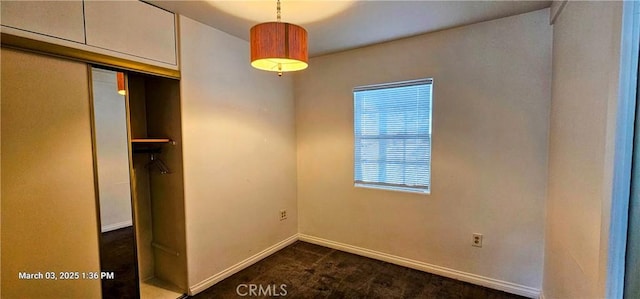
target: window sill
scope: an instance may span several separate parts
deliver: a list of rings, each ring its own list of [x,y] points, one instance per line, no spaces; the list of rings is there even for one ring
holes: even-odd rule
[[[409,188],[396,187],[382,186],[366,184],[355,183],[353,187],[359,188],[374,189],[387,191],[408,193],[426,195],[430,195],[430,189],[428,190],[420,190]]]

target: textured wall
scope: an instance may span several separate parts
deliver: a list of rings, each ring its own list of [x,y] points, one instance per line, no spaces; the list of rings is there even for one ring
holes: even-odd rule
[[[189,286],[193,286],[297,233],[296,176],[296,155],[293,90],[289,75],[279,78],[276,74],[252,69],[249,63],[249,46],[247,42],[182,16],[180,27],[181,33],[182,74],[181,87],[187,243]],[[279,221],[280,209],[288,210],[288,220]]]
[[[537,289],[541,286],[542,275],[547,164],[547,141],[550,99],[552,30],[548,22],[549,9],[529,13],[433,33],[311,59],[310,68],[295,76],[296,117],[298,153],[298,201],[301,233],[391,254],[435,265]],[[358,188],[353,187],[353,109],[352,90],[355,86],[433,77],[432,191],[430,195],[423,195]],[[472,233],[484,233],[484,248],[471,247]]]

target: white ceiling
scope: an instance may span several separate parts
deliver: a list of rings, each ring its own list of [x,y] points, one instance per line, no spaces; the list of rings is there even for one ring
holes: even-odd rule
[[[407,1],[291,0],[281,0],[282,21],[301,25],[308,31],[310,56],[316,56],[435,31],[484,21],[524,13],[548,7],[552,1]],[[257,23],[275,21],[276,17],[276,0],[250,1],[177,1],[149,0],[150,3],[173,12],[186,16],[248,41],[250,28]]]

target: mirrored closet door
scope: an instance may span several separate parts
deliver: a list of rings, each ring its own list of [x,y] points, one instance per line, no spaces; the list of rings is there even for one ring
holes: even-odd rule
[[[139,298],[139,284],[136,251],[136,244],[132,204],[130,172],[130,158],[128,128],[127,101],[125,95],[125,78],[123,73],[94,67],[90,70],[92,77],[94,138],[96,171],[98,186],[100,233],[100,259],[102,275],[102,290],[103,298]]]

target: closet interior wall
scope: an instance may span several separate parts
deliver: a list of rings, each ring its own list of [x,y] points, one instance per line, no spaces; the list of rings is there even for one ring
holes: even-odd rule
[[[153,228],[151,210],[151,204],[149,180],[149,174],[145,166],[149,161],[149,155],[133,153],[133,171],[131,179],[134,183],[132,185],[132,197],[134,201],[133,207],[135,220],[135,230],[137,245],[139,277],[141,281],[149,280],[154,277],[154,265],[152,245],[153,239]],[[131,138],[138,138],[147,137],[146,102],[144,78],[131,75],[128,77],[129,97],[129,106]]]
[[[131,138],[168,138],[176,143],[160,144],[161,153],[157,155],[171,172],[162,175],[157,169],[148,166],[151,160],[149,153],[135,153],[136,147],[133,147],[133,178],[134,211],[136,218],[136,227],[139,271],[142,282],[153,277],[173,284],[183,290],[187,290],[186,247],[184,201],[184,180],[183,182],[179,81],[170,79],[132,74],[128,75],[131,133]]]

